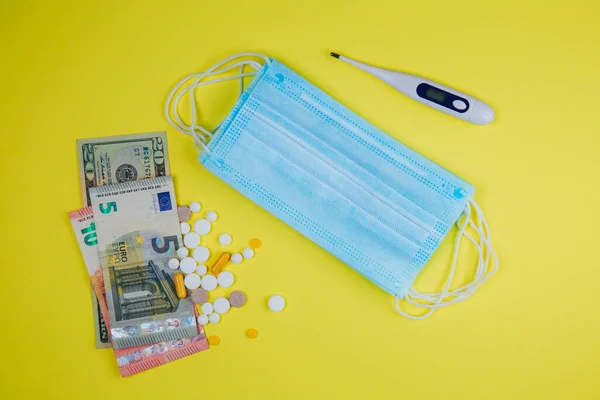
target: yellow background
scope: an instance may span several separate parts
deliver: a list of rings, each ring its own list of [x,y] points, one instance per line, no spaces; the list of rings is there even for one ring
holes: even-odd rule
[[[111,398],[314,399],[440,398],[445,399],[591,399],[600,397],[600,319],[598,291],[600,265],[598,260],[600,112],[600,11],[597,1],[510,0],[496,1],[439,0],[401,1],[306,0],[293,2],[255,1],[4,1],[0,5],[0,177],[0,266],[1,398],[105,399]],[[378,127],[477,186],[476,199],[485,210],[502,263],[499,273],[469,301],[439,312],[424,322],[407,321],[394,312],[391,297],[240,195],[200,167],[190,138],[175,132],[161,116],[167,91],[183,76],[202,69],[231,54],[251,49],[276,57]],[[89,285],[66,213],[81,206],[75,139],[159,130],[168,130],[171,165],[180,204],[197,200],[220,215],[214,232],[229,231],[240,248],[252,237],[261,237],[265,244],[254,260],[235,267],[236,287],[249,295],[248,305],[225,315],[220,324],[207,327],[208,334],[221,336],[220,346],[127,379],[120,378],[111,350],[95,350]],[[332,50],[378,65],[419,74],[453,86],[488,102],[496,111],[496,122],[484,127],[466,124],[408,99],[368,75],[327,55]],[[209,125],[225,115],[235,99],[235,83],[201,95],[203,121]],[[450,251],[449,241],[439,251],[416,283],[421,289],[432,289],[441,284]],[[269,313],[264,300],[273,293],[283,293],[289,304],[281,314]],[[461,279],[468,279],[473,253],[463,259]],[[243,332],[253,326],[261,333],[257,340],[247,339]],[[207,243],[216,249],[214,234]]]

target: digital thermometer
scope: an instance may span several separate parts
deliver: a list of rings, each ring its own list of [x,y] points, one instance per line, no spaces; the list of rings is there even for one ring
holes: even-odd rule
[[[483,125],[491,123],[494,118],[494,112],[491,107],[482,101],[436,82],[417,76],[400,72],[384,69],[365,64],[332,52],[330,55],[366,71],[379,78],[407,96],[433,108],[460,119],[476,124]]]

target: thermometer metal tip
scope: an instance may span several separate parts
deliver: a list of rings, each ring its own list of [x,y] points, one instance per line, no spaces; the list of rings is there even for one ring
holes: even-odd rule
[[[494,110],[484,102],[473,97],[433,81],[418,76],[396,71],[380,68],[354,60],[331,51],[331,56],[361,69],[377,77],[407,96],[423,104],[452,116],[476,124],[483,125],[491,123],[494,119]]]

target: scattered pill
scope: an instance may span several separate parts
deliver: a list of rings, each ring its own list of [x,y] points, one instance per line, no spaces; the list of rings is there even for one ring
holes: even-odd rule
[[[168,265],[170,269],[175,270],[179,268],[179,263],[180,263],[178,259],[174,258],[173,258],[168,261]]]
[[[209,315],[209,319],[210,323],[215,324],[219,322],[221,318],[220,315],[214,312]]]
[[[193,258],[189,257],[185,257],[180,261],[179,266],[182,272],[186,274],[190,274],[196,270],[196,262]]]
[[[177,208],[178,218],[180,222],[184,222],[190,219],[191,215],[191,211],[189,207],[184,205],[185,206],[178,206]]]
[[[184,235],[190,232],[191,230],[191,226],[186,222],[181,222],[180,225],[180,229],[182,234]]]
[[[201,241],[201,240],[200,236],[196,233],[195,232],[191,232],[186,234],[185,234],[183,239],[184,243],[185,246],[189,248],[195,248],[199,246]]]
[[[203,262],[207,261],[210,255],[210,252],[208,248],[203,246],[199,246],[194,249],[192,253],[192,257],[197,261],[199,262]]]
[[[174,274],[173,278],[175,285],[176,289],[176,293],[178,297],[178,298],[183,299],[187,296],[187,292],[184,283],[184,279],[182,274],[178,273]]]
[[[229,260],[231,256],[231,254],[226,252],[223,252],[215,261],[211,268],[211,273],[216,274],[220,273]]]
[[[223,297],[218,297],[220,298],[215,299],[213,303],[214,312],[218,313],[219,314],[223,314],[228,312],[230,308],[230,303],[227,298]]]
[[[210,222],[215,222],[217,219],[217,213],[214,211],[208,211],[206,215],[206,219]]]
[[[208,340],[210,345],[213,346],[215,346],[219,344],[220,342],[220,338],[217,336],[213,336],[215,335],[211,336],[210,336]]]
[[[254,251],[250,248],[244,248],[242,252],[242,254],[245,259],[249,259],[253,257],[254,257]]]
[[[215,290],[217,286],[217,279],[215,276],[211,275],[205,275],[202,279],[201,285],[204,290],[209,291]]]
[[[246,302],[246,298],[243,292],[239,291],[235,291],[230,294],[228,300],[229,298],[230,305],[237,308],[243,306]]]
[[[254,238],[250,240],[250,247],[254,249],[257,249],[261,247],[262,246],[262,242],[260,239]]]
[[[200,287],[201,279],[197,274],[192,273],[188,275],[187,275],[184,280],[185,286],[187,288],[191,290],[192,290],[196,289]]]
[[[252,338],[256,338],[258,335],[258,331],[256,329],[252,328],[251,328],[246,331],[246,333],[247,337]]]
[[[181,259],[187,257],[189,253],[189,249],[188,251],[187,247],[179,247],[181,248],[177,249],[177,256]]]
[[[202,326],[207,325],[209,322],[209,316],[206,314],[202,314],[197,317],[198,324],[199,324]]]
[[[189,206],[190,211],[195,213],[200,211],[201,210],[201,206],[199,202],[192,202]]]
[[[202,264],[197,266],[195,271],[196,273],[197,274],[201,276],[206,275],[206,274],[208,271],[207,266]]]
[[[275,295],[271,297],[270,297],[268,301],[268,306],[271,311],[278,312],[282,311],[285,307],[285,301],[283,297],[279,295]]]
[[[210,222],[208,220],[204,219],[200,219],[195,222],[194,227],[194,231],[199,235],[206,235],[210,232],[211,228]]]
[[[238,253],[235,253],[231,255],[231,262],[235,264],[240,264],[243,260],[243,259],[242,255]]]
[[[220,235],[218,240],[221,245],[223,246],[227,246],[232,243],[232,238],[230,234],[225,233]]]
[[[191,299],[194,304],[203,304],[207,302],[208,298],[208,292],[202,289],[196,289],[192,291],[191,295]]]
[[[227,271],[223,271],[218,274],[217,279],[219,287],[228,288],[232,286],[234,282],[234,276],[231,272]]]
[[[212,303],[208,302],[205,302],[201,307],[203,313],[208,315],[212,313],[214,309]]]

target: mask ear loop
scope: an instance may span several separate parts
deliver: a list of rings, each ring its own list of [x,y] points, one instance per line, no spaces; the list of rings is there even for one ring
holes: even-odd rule
[[[250,76],[255,76],[264,65],[270,63],[269,58],[263,54],[250,52],[246,52],[233,55],[215,64],[205,71],[188,75],[178,82],[168,95],[164,109],[164,113],[165,117],[170,124],[181,133],[192,136],[194,141],[194,145],[199,152],[206,151],[209,155],[212,154],[207,145],[209,141],[221,125],[224,119],[211,130],[205,128],[198,123],[198,111],[196,103],[195,91],[198,87],[222,82],[235,79],[239,79],[239,83],[238,98],[243,93],[244,85],[243,78]],[[178,109],[178,104],[182,97],[187,95],[189,97],[191,120],[190,126],[186,124],[181,119]],[[238,73],[234,75],[208,80],[205,79],[226,73],[235,68],[239,68]],[[249,59],[237,61],[229,65],[227,65],[238,58],[255,57],[264,60],[264,64],[257,61]],[[251,67],[254,71],[244,73],[244,67]]]
[[[422,293],[411,287],[403,298],[413,305],[428,310],[424,315],[411,315],[402,310],[399,303],[402,298],[398,296],[395,297],[395,307],[398,313],[411,320],[423,320],[432,315],[437,309],[461,302],[467,299],[486,281],[496,273],[499,265],[498,257],[491,244],[491,238],[488,224],[480,208],[475,201],[470,200],[457,223],[459,230],[455,243],[451,266],[444,288],[439,292]],[[475,247],[478,254],[476,273],[472,281],[458,288],[449,290],[455,273],[460,245],[464,235]],[[475,240],[466,230],[468,226],[479,235],[479,241]],[[491,260],[493,268],[489,269]]]

